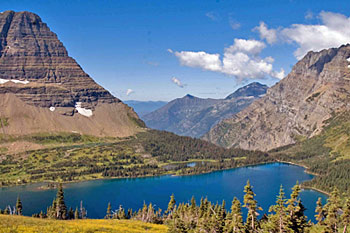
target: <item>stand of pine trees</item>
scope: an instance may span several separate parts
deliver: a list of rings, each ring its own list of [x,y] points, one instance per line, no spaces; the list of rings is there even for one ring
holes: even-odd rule
[[[112,204],[108,203],[105,219],[132,219],[150,223],[165,224],[169,227],[169,232],[187,232],[226,233],[246,233],[250,232],[265,233],[290,233],[294,232],[299,233],[306,232],[345,233],[350,232],[350,200],[341,198],[338,189],[335,188],[329,197],[326,204],[323,206],[320,198],[316,204],[315,215],[316,223],[314,224],[308,220],[304,213],[305,209],[300,198],[301,186],[297,183],[293,188],[290,197],[286,198],[284,190],[282,186],[276,199],[276,203],[269,208],[268,213],[259,218],[259,214],[262,210],[259,206],[255,198],[255,194],[253,188],[248,180],[244,190],[243,204],[235,196],[232,201],[230,211],[227,211],[225,200],[220,204],[211,203],[207,198],[202,198],[198,206],[193,196],[189,203],[176,203],[175,196],[171,195],[167,209],[163,214],[161,209],[156,210],[153,205],[144,203],[143,207],[134,213],[132,209],[125,210],[121,205],[117,210],[112,210]],[[79,209],[66,208],[62,185],[60,184],[58,188],[57,194],[51,206],[47,208],[46,213],[35,214],[34,217],[55,219],[59,220],[82,219],[87,217],[87,212],[81,201]],[[22,203],[18,196],[16,205],[12,210],[9,205],[4,211],[0,210],[0,214],[5,214],[22,215]],[[243,221],[242,208],[247,209],[247,216],[246,221]]]
[[[57,192],[56,197],[53,201],[51,206],[48,207],[45,214],[42,210],[39,214],[33,214],[32,217],[45,218],[61,220],[81,219],[85,219],[87,216],[87,212],[83,205],[82,201],[81,200],[80,207],[80,211],[79,211],[77,206],[74,212],[71,206],[68,211],[68,209],[65,203],[64,197],[64,193],[63,189],[62,184],[59,184]]]

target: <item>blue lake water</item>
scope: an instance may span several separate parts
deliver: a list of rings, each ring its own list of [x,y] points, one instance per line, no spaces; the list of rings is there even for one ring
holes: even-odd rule
[[[269,164],[252,166],[214,172],[206,174],[189,176],[163,176],[146,178],[115,179],[90,181],[66,184],[64,186],[66,205],[75,208],[82,200],[85,208],[87,209],[89,218],[104,218],[108,202],[111,202],[113,208],[116,209],[121,205],[125,208],[131,208],[134,210],[141,208],[144,202],[148,203],[151,202],[156,205],[156,208],[166,209],[171,194],[174,193],[177,202],[187,202],[194,196],[198,204],[201,197],[208,197],[209,201],[221,203],[224,199],[226,202],[226,206],[229,210],[234,195],[242,201],[243,199],[243,189],[248,179],[249,179],[253,187],[258,203],[263,209],[262,213],[267,212],[270,205],[274,204],[281,184],[282,184],[288,198],[291,192],[291,189],[297,181],[301,182],[312,179],[313,176],[304,172],[304,168],[298,166],[281,163],[273,163]],[[39,183],[31,185],[0,188],[0,208],[4,209],[7,204],[14,206],[18,195],[20,196],[23,204],[23,211],[25,215],[30,215],[34,213],[38,213],[42,210],[46,211],[47,206],[51,205],[57,190],[38,190]],[[327,196],[319,192],[312,190],[302,190],[301,197],[303,203],[307,209],[306,214],[310,220],[314,220],[315,203],[320,196],[325,203]]]

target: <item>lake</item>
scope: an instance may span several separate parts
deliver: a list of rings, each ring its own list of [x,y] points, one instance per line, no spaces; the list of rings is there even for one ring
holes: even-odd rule
[[[113,209],[117,209],[121,205],[126,209],[131,208],[134,210],[141,208],[144,202],[148,203],[151,202],[156,205],[156,208],[166,209],[171,194],[174,193],[177,202],[187,202],[194,196],[198,204],[201,197],[206,197],[213,202],[225,200],[227,209],[229,209],[234,196],[243,201],[243,189],[248,179],[249,179],[253,187],[259,205],[263,208],[263,212],[267,212],[270,205],[274,204],[281,184],[283,185],[288,199],[291,192],[291,189],[297,181],[301,182],[312,179],[313,175],[305,173],[303,167],[282,163],[271,163],[269,164],[245,167],[199,175],[185,176],[165,176],[142,178],[119,179],[97,180],[66,184],[64,186],[66,205],[74,208],[79,205],[82,199],[85,208],[87,209],[89,218],[104,218],[108,202],[111,202]],[[0,188],[0,208],[4,209],[7,204],[14,206],[18,195],[20,196],[23,204],[23,214],[28,215],[42,211],[46,211],[47,206],[51,205],[56,194],[56,190],[38,190],[39,184]],[[310,220],[314,220],[315,203],[320,196],[325,203],[327,196],[319,192],[312,190],[302,190],[301,197],[303,203],[307,209],[306,214]]]

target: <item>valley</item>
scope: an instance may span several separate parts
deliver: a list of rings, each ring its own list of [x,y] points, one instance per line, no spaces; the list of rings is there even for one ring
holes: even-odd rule
[[[237,89],[234,93],[229,95],[224,99],[205,99],[196,97],[188,94],[182,98],[179,98],[171,101],[164,106],[156,110],[142,116],[142,118],[148,127],[155,129],[168,131],[179,135],[199,138],[208,132],[211,128],[224,119],[232,117],[235,114],[243,110],[256,100],[264,96],[268,87],[257,82],[254,82]]]
[[[77,134],[41,134],[9,139],[3,139],[3,143],[14,143],[18,140],[38,145],[44,149],[17,152],[11,155],[6,153],[6,147],[1,147],[4,152],[1,156],[0,167],[0,184],[4,186],[37,182],[67,182],[89,180],[91,179],[137,177],[151,176],[167,174],[176,174],[180,175],[201,173],[247,165],[274,161],[260,152],[253,152],[237,149],[225,149],[204,141],[187,137],[181,137],[171,133],[152,130],[148,130],[133,137],[125,138],[100,138],[92,136],[84,136]],[[187,167],[185,163],[198,162],[196,167]],[[169,164],[176,164],[170,169],[165,169]]]

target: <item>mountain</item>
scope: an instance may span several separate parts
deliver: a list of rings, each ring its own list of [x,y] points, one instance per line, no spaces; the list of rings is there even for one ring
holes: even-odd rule
[[[124,101],[124,103],[133,108],[136,113],[141,117],[160,108],[167,104],[169,102],[163,101],[143,101],[131,100],[127,100],[129,101]]]
[[[28,12],[21,12],[7,11],[0,14],[0,118],[2,134],[20,135],[44,132],[74,132],[99,136],[129,136],[134,134],[144,127],[143,123],[132,109],[113,96],[86,74],[76,61],[68,55],[67,50],[57,37],[41,19],[38,15]]]
[[[245,97],[253,97],[257,98],[262,96],[265,95],[268,87],[257,82],[253,82],[243,87],[238,89],[233,93],[226,97],[226,99],[233,99]]]
[[[247,108],[232,117],[221,122],[211,129],[210,131],[204,138],[219,145],[227,147],[238,147],[246,149],[266,151],[270,149],[295,143],[302,140],[318,135],[327,124],[327,120],[336,115],[349,110],[350,90],[350,45],[344,45],[339,48],[333,48],[316,52],[310,52],[294,66],[290,74],[268,90],[266,95],[262,98],[256,101]]]
[[[265,93],[268,87],[259,83],[252,83],[244,87],[240,88],[230,95],[225,99],[203,99],[189,95],[173,100],[163,107],[155,111],[145,115],[143,119],[148,127],[161,130],[165,130],[176,133],[176,134],[194,137],[200,137],[209,131],[211,127],[221,120],[231,116],[240,111],[252,103],[256,99]]]

